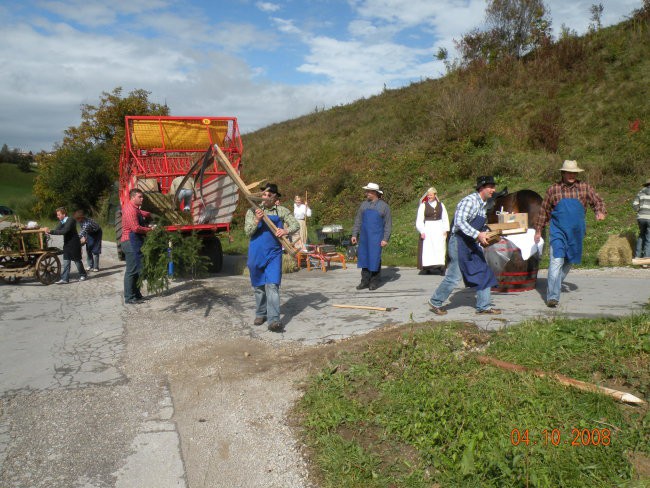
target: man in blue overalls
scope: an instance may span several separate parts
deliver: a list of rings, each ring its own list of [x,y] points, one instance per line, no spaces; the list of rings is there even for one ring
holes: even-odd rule
[[[282,275],[282,247],[277,238],[296,232],[301,227],[289,209],[275,204],[280,196],[277,185],[268,183],[263,189],[262,196],[262,208],[248,210],[245,219],[245,233],[250,239],[247,264],[250,272],[251,283],[253,287],[256,301],[256,317],[253,325],[261,325],[268,320],[268,329],[273,332],[282,332],[283,326],[280,320],[280,298],[279,291]],[[277,232],[273,233],[263,219],[265,213],[277,228]]]
[[[356,214],[352,232],[351,242],[354,246],[358,241],[357,262],[357,268],[361,268],[361,283],[355,288],[359,290],[367,288],[371,290],[377,289],[380,284],[381,256],[383,247],[387,245],[391,234],[392,222],[390,208],[382,198],[383,193],[377,183],[369,183],[364,188],[367,200],[361,204]]]
[[[535,242],[539,242],[545,226],[550,220],[550,258],[548,271],[546,304],[550,308],[555,308],[559,303],[562,284],[573,264],[577,264],[581,262],[584,235],[586,234],[586,227],[585,216],[588,205],[595,211],[596,220],[604,220],[606,213],[604,203],[602,199],[589,184],[578,180],[577,175],[585,170],[578,167],[577,161],[565,160],[561,169],[562,179],[548,188],[537,218],[535,228],[536,232],[534,238]]]
[[[456,209],[451,235],[448,245],[449,261],[445,277],[429,300],[429,306],[432,312],[439,316],[448,313],[442,306],[462,277],[466,286],[476,288],[476,314],[501,314],[500,310],[492,307],[491,300],[491,288],[499,282],[485,260],[482,247],[488,245],[487,233],[484,229],[487,221],[486,212],[486,201],[495,193],[495,182],[493,176],[481,176],[477,178],[476,191],[461,200]]]

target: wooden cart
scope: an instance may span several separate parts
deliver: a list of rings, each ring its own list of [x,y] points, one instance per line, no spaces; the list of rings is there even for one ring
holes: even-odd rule
[[[44,285],[49,285],[59,280],[61,273],[61,263],[58,256],[62,251],[55,247],[47,247],[47,240],[43,229],[28,229],[18,224],[7,227],[2,231],[13,234],[11,246],[6,243],[0,250],[0,279],[8,283],[17,283],[22,277],[34,277]]]

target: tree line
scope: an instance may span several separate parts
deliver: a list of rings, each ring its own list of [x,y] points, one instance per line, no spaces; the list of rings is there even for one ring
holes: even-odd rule
[[[31,171],[31,166],[35,158],[31,151],[28,153],[24,153],[15,148],[10,150],[7,144],[5,143],[0,150],[0,163],[16,164],[20,171],[27,172]]]

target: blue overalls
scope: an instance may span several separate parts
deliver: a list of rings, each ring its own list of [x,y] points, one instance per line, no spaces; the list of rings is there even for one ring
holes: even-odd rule
[[[363,211],[359,234],[358,255],[357,268],[362,268],[362,283],[368,285],[371,280],[374,281],[379,280],[381,265],[381,260],[382,248],[380,244],[383,239],[384,233],[384,219],[380,213],[374,209],[370,208]]]

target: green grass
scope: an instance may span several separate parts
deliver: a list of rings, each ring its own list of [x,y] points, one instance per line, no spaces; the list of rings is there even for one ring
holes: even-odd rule
[[[531,374],[514,373],[479,364],[467,349],[491,341],[487,353],[493,357],[594,382],[623,385],[640,396],[647,396],[650,377],[650,316],[646,314],[614,321],[543,321],[527,323],[487,337],[463,324],[429,325],[391,340],[371,342],[362,351],[343,353],[321,373],[311,377],[298,407],[300,422],[322,487],[472,487],[643,486],[649,479],[637,482],[634,462],[650,462],[650,415],[647,408],[623,406],[606,396],[571,389]],[[583,430],[607,440],[608,445],[583,445]]]
[[[0,163],[0,205],[4,205],[9,207],[16,212],[23,221],[33,218],[33,214],[31,208],[35,202],[35,198],[32,192],[33,183],[36,175],[35,171],[27,173],[19,171],[17,165],[6,163]]]

